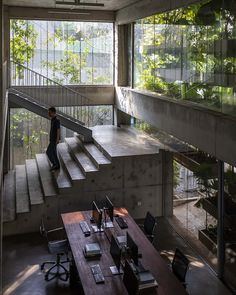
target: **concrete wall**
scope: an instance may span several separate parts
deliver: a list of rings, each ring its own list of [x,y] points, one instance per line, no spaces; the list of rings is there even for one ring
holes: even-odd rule
[[[33,98],[37,97],[41,97],[41,100],[48,105],[61,106],[66,106],[81,105],[81,96],[69,90],[68,91],[62,88],[58,87],[51,86],[47,87],[41,86],[43,87],[25,86],[18,86],[14,88],[33,97]],[[83,96],[83,100],[87,102],[86,104],[91,105],[113,105],[115,98],[115,90],[114,86],[68,86]]]
[[[192,4],[200,2],[199,0],[184,0],[186,1],[180,0],[142,0],[135,2],[135,3],[117,11],[116,16],[116,21],[119,25],[120,24],[130,23],[138,19],[139,19],[159,13],[166,11],[171,10]]]
[[[112,158],[112,164],[101,168],[98,172],[92,173],[87,173],[86,180],[75,183],[72,190],[62,192],[59,196],[46,198],[45,203],[41,205],[31,206],[31,213],[17,214],[17,220],[4,225],[4,235],[26,232],[30,232],[37,231],[40,223],[41,216],[44,215],[51,227],[56,226],[61,222],[60,214],[62,213],[80,210],[90,210],[92,201],[95,200],[100,201],[107,195],[109,195],[115,206],[122,206],[126,207],[134,218],[143,218],[148,210],[152,212],[155,216],[160,216],[164,214],[163,209],[163,193],[168,191],[163,186],[163,166],[165,165],[163,161],[163,152],[158,154],[138,156]],[[172,194],[168,197],[172,200]],[[169,181],[168,185],[172,185]]]
[[[157,94],[153,94],[146,92],[137,91],[127,88],[118,87],[116,93],[116,107],[122,111],[127,113],[152,125],[214,156],[219,159],[235,166],[236,166],[236,149],[234,148],[236,144],[236,118],[225,115],[194,104],[187,101],[177,101]]]

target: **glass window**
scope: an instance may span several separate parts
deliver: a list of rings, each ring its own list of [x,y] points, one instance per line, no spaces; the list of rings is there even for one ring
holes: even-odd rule
[[[229,1],[221,1],[215,6],[212,1],[202,1],[202,2],[191,6],[148,17],[137,21],[134,26],[134,84],[135,88],[157,92],[166,95],[175,99],[185,99],[212,109],[233,115],[236,115],[236,94],[235,90],[236,76],[236,18],[234,5]]]
[[[11,59],[16,62],[26,66],[35,71],[62,84],[89,85],[109,85],[113,84],[113,23],[78,22],[56,21],[18,20],[11,20]]]

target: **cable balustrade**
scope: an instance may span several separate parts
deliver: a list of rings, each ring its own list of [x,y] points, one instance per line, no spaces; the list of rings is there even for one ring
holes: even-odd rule
[[[10,68],[10,88],[17,92],[22,94],[26,96],[35,102],[45,107],[48,107],[52,105],[60,107],[60,111],[58,111],[72,120],[89,127],[90,100],[86,97],[73,89],[72,89],[67,86],[62,85],[55,81],[45,76],[30,69],[25,66],[14,61],[11,61]]]

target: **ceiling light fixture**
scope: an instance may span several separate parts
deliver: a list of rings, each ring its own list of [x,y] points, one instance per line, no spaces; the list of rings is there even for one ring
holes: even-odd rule
[[[68,5],[72,6],[70,5],[79,6],[97,6],[104,7],[104,3],[96,3],[98,2],[94,3],[88,2],[89,3],[83,2],[82,2],[79,0],[72,1],[68,2],[66,1],[60,1],[60,0],[58,1],[56,0],[56,5]]]
[[[64,14],[79,15],[90,15],[90,13],[88,12],[78,12],[74,11],[76,12],[70,11],[48,11],[49,14]]]

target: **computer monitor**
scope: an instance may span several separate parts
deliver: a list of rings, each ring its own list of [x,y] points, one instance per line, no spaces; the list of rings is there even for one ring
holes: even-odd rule
[[[138,266],[138,247],[131,237],[129,233],[127,231],[127,246],[128,254],[131,260],[132,259],[134,263],[134,264]]]
[[[137,295],[138,293],[139,288],[139,284],[138,279],[129,262],[126,259],[124,270],[123,282],[126,288],[129,295]]]
[[[108,215],[109,216],[111,221],[113,222],[113,218],[114,214],[113,211],[114,213],[114,208],[113,204],[109,198],[110,197],[106,196],[105,205],[106,211]]]
[[[112,235],[111,239],[110,252],[111,255],[115,264],[115,267],[110,267],[112,274],[120,274],[123,272],[120,272],[121,266],[121,256],[122,254],[121,249],[116,238]]]
[[[98,230],[101,230],[102,222],[102,212],[97,206],[95,202],[93,200],[92,207],[92,218],[95,223],[96,223]]]

